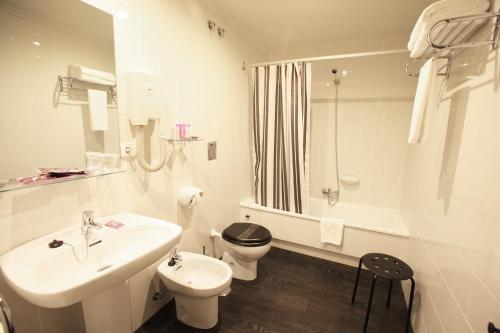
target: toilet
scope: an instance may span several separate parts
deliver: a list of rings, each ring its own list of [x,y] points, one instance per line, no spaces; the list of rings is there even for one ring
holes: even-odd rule
[[[208,256],[187,252],[181,252],[178,254],[182,259],[178,265],[170,266],[167,259],[159,265],[157,270],[163,283],[173,294],[175,298],[177,319],[189,326],[200,329],[209,329],[214,327],[218,321],[218,296],[230,290],[230,286],[232,279],[232,270],[225,262]]]
[[[250,223],[233,223],[222,232],[221,236],[228,246],[228,250],[223,255],[223,261],[228,264],[233,269],[233,277],[238,279],[250,281],[256,279],[257,275],[257,261],[261,258],[270,250],[271,244],[272,236],[269,230],[261,225]]]

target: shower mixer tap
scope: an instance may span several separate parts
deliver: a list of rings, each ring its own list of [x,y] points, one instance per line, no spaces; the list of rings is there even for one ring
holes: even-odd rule
[[[326,187],[322,189],[322,194],[327,195],[329,205],[334,205],[338,202],[339,196],[339,190],[333,190],[333,189],[329,187]]]

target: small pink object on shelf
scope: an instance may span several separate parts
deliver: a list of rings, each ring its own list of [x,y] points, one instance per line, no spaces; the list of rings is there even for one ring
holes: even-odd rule
[[[83,176],[89,174],[88,170],[84,169],[74,168],[39,168],[35,170],[40,174],[33,176],[15,178],[17,182],[24,185],[36,185],[53,183],[55,179],[62,178],[70,178],[79,176]]]
[[[111,228],[118,229],[125,226],[123,223],[116,221],[111,220],[105,223],[106,226]]]
[[[37,170],[40,174],[41,175],[46,175],[50,178],[54,178],[65,177],[76,175],[85,175],[89,173],[88,170],[84,169],[76,168],[38,168]]]

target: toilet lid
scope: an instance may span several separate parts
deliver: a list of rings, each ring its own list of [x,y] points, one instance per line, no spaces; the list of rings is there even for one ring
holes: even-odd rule
[[[257,224],[247,223],[233,223],[222,232],[222,236],[226,241],[244,246],[259,246],[267,244],[272,241],[272,237],[270,231],[266,228],[262,226]]]

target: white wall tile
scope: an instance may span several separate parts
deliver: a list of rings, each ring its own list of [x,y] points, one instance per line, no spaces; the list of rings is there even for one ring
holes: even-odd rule
[[[495,107],[500,103],[500,94],[497,89],[496,66],[498,55],[494,52],[488,52],[487,48],[474,48],[460,53],[455,60],[450,79],[446,81],[446,89],[439,106],[432,118],[429,139],[424,146],[409,146],[406,163],[401,206],[404,218],[409,224],[412,238],[409,249],[412,253],[410,263],[415,269],[419,292],[423,297],[420,310],[416,314],[424,322],[429,332],[484,332],[488,321],[500,323],[500,273],[498,269],[499,255],[498,221],[500,216],[499,205],[498,177],[500,168],[499,137],[500,116]],[[462,63],[472,64],[467,69],[459,68]]]
[[[239,200],[250,195],[250,138],[248,110],[249,101],[248,74],[240,68],[243,61],[251,62],[262,60],[262,52],[216,13],[211,12],[201,0],[154,0],[149,2],[88,0],[88,2],[113,14],[120,10],[129,13],[127,18],[114,17],[114,22],[120,129],[122,141],[132,141],[135,134],[128,125],[127,92],[124,77],[128,71],[137,70],[164,77],[167,83],[163,92],[167,101],[167,109],[159,129],[154,131],[153,137],[157,138],[159,134],[170,134],[170,129],[176,121],[191,122],[192,133],[207,140],[178,146],[166,145],[168,162],[164,169],[154,174],[146,174],[134,160],[121,160],[127,172],[109,176],[4,193],[0,194],[0,253],[37,237],[80,222],[81,212],[86,209],[95,209],[96,217],[121,212],[130,212],[147,215],[182,224],[185,230],[180,247],[201,253],[203,244],[210,250],[209,229],[215,225],[219,230],[238,219]],[[132,326],[136,328],[163,304],[151,300],[152,269],[147,271],[144,279],[136,277],[131,279],[134,302],[131,306]],[[19,324],[19,332],[37,332],[43,325],[67,327],[65,322],[45,320],[45,312],[41,311],[42,320],[38,320],[39,309],[26,303],[14,302],[14,315]],[[181,185],[198,185],[205,191],[205,197],[195,209],[191,219],[184,220],[176,201],[176,194]],[[214,19],[227,30],[224,40],[207,30],[207,19]],[[216,140],[219,148],[217,160],[207,162],[206,145],[208,140]],[[154,160],[160,143],[155,139],[151,141]],[[0,285],[0,292],[5,293],[6,286]],[[170,300],[168,294],[163,302]]]

